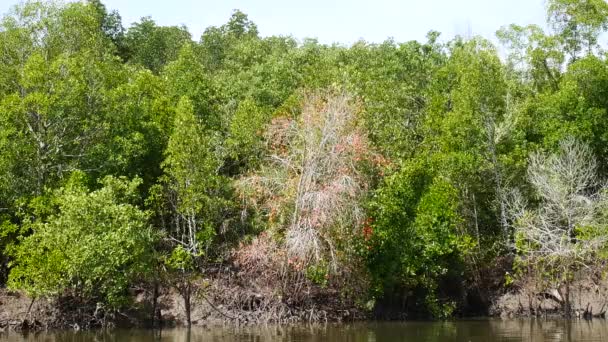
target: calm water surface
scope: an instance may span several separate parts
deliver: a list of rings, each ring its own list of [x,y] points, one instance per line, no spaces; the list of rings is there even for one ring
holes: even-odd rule
[[[62,332],[22,335],[11,333],[0,333],[0,341],[33,341],[56,342],[60,341],[79,342],[116,341],[132,342],[155,341],[177,342],[220,341],[254,342],[269,341],[332,341],[340,342],[387,341],[481,341],[608,341],[608,321],[603,320],[587,321],[578,320],[574,321],[546,320],[482,320],[443,322],[372,323],[366,323],[313,326],[286,326],[232,327],[194,328],[189,331],[185,329],[168,329],[161,332],[148,330],[121,330],[110,332]]]

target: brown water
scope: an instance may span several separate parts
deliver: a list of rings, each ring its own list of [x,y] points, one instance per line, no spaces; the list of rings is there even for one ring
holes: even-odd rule
[[[154,341],[178,342],[219,341],[255,342],[270,341],[334,341],[338,342],[413,341],[439,341],[443,342],[458,341],[472,342],[485,341],[608,341],[608,321],[602,320],[587,321],[579,320],[569,321],[532,319],[530,320],[479,320],[444,322],[367,323],[347,324],[334,324],[311,326],[290,326],[224,327],[181,329],[169,329],[161,331],[143,330],[120,330],[109,332],[73,332],[69,331],[23,335],[12,333],[0,333],[0,341],[88,342],[115,341],[133,342]]]

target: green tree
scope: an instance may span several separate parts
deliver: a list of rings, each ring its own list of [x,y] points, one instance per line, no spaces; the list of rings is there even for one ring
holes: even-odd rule
[[[128,302],[128,288],[134,283],[145,279],[150,273],[154,258],[152,247],[155,237],[147,222],[148,214],[132,204],[138,197],[137,188],[142,181],[138,179],[131,181],[122,178],[106,177],[101,182],[102,188],[89,192],[83,184],[83,177],[81,173],[75,173],[67,186],[56,191],[53,203],[56,207],[56,211],[46,219],[26,223],[33,233],[24,239],[12,251],[13,263],[8,284],[11,289],[24,290],[32,297],[52,297],[68,295],[86,299],[94,298],[108,304],[113,308],[118,308]]]
[[[551,0],[547,2],[547,13],[548,21],[564,41],[564,48],[571,56],[572,61],[576,60],[581,52],[588,54],[592,53],[594,49],[598,47],[598,38],[600,34],[608,29],[608,3],[603,0]]]
[[[185,44],[179,52],[177,59],[167,65],[162,75],[166,84],[168,93],[171,99],[173,104],[177,105],[182,97],[187,97],[193,106],[194,114],[202,123],[207,128],[220,133],[226,126],[227,119],[220,116],[217,106],[217,93],[216,86],[206,71],[203,65],[197,58],[193,44]]]
[[[496,236],[498,228],[503,242],[507,241],[511,235],[508,227],[504,202],[504,188],[520,170],[525,154],[521,152],[521,136],[518,132],[517,122],[519,113],[514,110],[509,102],[509,91],[503,68],[495,48],[486,41],[480,40],[472,40],[467,42],[459,41],[454,42],[449,60],[442,70],[431,98],[425,125],[425,140],[423,144],[432,156],[433,163],[443,166],[442,174],[451,180],[460,193],[462,214],[466,218],[468,230],[480,240],[482,236]]]
[[[605,90],[604,86],[608,81],[608,68],[605,62],[594,56],[589,56],[580,59],[570,65],[564,74],[556,92],[540,94],[527,105],[528,115],[536,120],[534,130],[540,137],[540,142],[549,149],[556,149],[561,141],[569,137],[574,137],[587,142],[593,150],[599,162],[599,172],[604,175],[607,169],[606,151],[606,121],[607,109],[604,94]]]
[[[428,32],[428,41],[423,44],[415,41],[399,44],[389,40],[379,44],[356,43],[347,51],[342,52],[343,57],[337,62],[340,68],[348,70],[345,80],[354,93],[361,97],[363,104],[363,110],[366,126],[370,133],[370,137],[385,156],[393,160],[405,159],[412,156],[423,139],[421,128],[429,103],[431,87],[437,77],[437,73],[445,63],[447,58],[443,46],[437,42],[439,36],[438,32]]]
[[[403,298],[417,302],[413,306],[429,315],[440,318],[450,316],[456,304],[440,292],[446,288],[439,285],[448,280],[452,282],[451,287],[458,287],[453,282],[463,279],[465,256],[472,250],[474,243],[463,227],[464,220],[459,211],[459,198],[457,189],[445,178],[434,175],[435,171],[428,165],[421,161],[412,161],[403,166],[400,171],[386,178],[370,203],[373,222],[372,227],[373,233],[367,244],[368,266],[373,278],[375,295],[389,300]]]
[[[228,55],[232,54],[231,49],[236,42],[258,39],[258,30],[256,25],[248,19],[247,15],[236,9],[227,23],[219,27],[212,26],[206,29],[200,39],[201,46],[206,63],[210,70],[215,70],[222,68]]]
[[[162,166],[165,175],[161,178],[159,186],[152,193],[151,201],[156,203],[166,236],[172,249],[166,263],[170,272],[177,272],[179,276],[172,283],[180,292],[184,300],[188,325],[191,325],[190,316],[193,277],[199,272],[205,261],[214,256],[211,247],[218,233],[217,228],[223,225],[226,217],[231,208],[231,203],[228,198],[229,192],[229,181],[219,174],[223,159],[223,153],[217,133],[207,129],[195,115],[193,103],[186,97],[181,97],[176,110],[173,131],[170,137]]]
[[[191,41],[191,36],[185,26],[159,26],[149,17],[144,17],[138,22],[133,24],[127,31],[125,35],[124,42],[126,53],[126,59],[132,63],[135,63],[143,66],[155,73],[159,73],[166,64],[176,59],[181,48],[185,44]]]
[[[263,158],[264,148],[264,138],[266,127],[269,123],[270,119],[270,113],[266,110],[256,105],[254,101],[250,99],[246,99],[239,104],[230,123],[228,136],[226,140],[226,147],[230,157],[233,160],[234,168],[242,167],[246,169],[256,167]],[[235,170],[233,173],[239,172]]]
[[[180,101],[177,108],[173,130],[165,153],[166,157],[162,165],[166,176],[165,180],[171,197],[170,204],[175,215],[172,222],[171,233],[175,240],[194,256],[205,255],[215,233],[215,225],[221,217],[222,207],[225,203],[220,200],[226,189],[227,181],[219,174],[219,170],[222,165],[222,152],[218,137],[211,131],[205,131],[203,124],[196,118],[192,103],[187,97],[183,97]]]
[[[146,193],[162,174],[161,164],[164,158],[164,153],[173,123],[174,111],[171,99],[167,94],[166,84],[161,77],[153,74],[148,70],[138,67],[126,66],[124,72],[131,74],[127,81],[123,82],[109,90],[106,94],[103,109],[107,131],[102,141],[105,143],[95,145],[88,166],[89,172],[93,177],[99,177],[107,174],[124,175],[130,177],[140,176],[143,180],[142,192]]]

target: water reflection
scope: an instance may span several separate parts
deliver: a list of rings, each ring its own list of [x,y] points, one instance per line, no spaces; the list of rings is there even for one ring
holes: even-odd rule
[[[340,325],[288,326],[225,327],[182,329],[172,329],[160,331],[142,330],[120,330],[108,332],[101,331],[91,332],[63,332],[28,334],[0,333],[0,341],[73,342],[105,342],[114,341],[137,342],[149,341],[170,342],[229,341],[250,342],[273,341],[307,342],[320,341],[355,342],[400,341],[423,341],[427,342],[462,341],[479,342],[484,341],[567,341],[571,342],[608,341],[608,322],[604,320],[587,321],[581,320],[574,321],[532,319],[528,320],[478,320],[443,322],[368,323],[346,324]]]

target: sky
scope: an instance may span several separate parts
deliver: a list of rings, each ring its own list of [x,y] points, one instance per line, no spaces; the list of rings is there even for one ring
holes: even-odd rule
[[[424,40],[427,32],[433,30],[441,32],[444,39],[449,39],[457,35],[469,36],[478,35],[491,39],[501,26],[513,23],[522,25],[537,24],[545,26],[545,0],[375,0],[371,1],[355,0],[207,0],[102,0],[108,9],[117,9],[121,15],[125,27],[145,16],[151,16],[159,25],[186,25],[197,41],[205,28],[212,25],[219,26],[226,22],[234,9],[241,9],[256,24],[262,36],[279,35],[290,35],[298,39],[316,38],[323,43],[339,43],[349,45],[361,39],[371,42],[381,42],[390,37],[399,42],[411,40]],[[4,14],[20,0],[0,0],[0,13]]]

